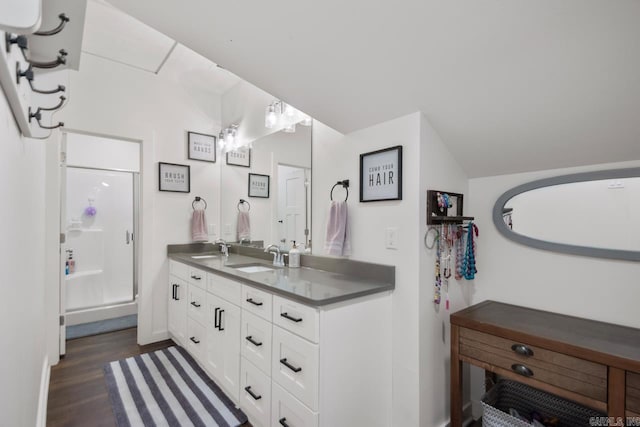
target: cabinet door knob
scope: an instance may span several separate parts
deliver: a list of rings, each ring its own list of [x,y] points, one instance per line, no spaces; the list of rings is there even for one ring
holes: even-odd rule
[[[246,301],[256,306],[261,306],[264,304],[261,302],[257,302],[252,299],[254,298],[247,298]]]
[[[511,367],[513,371],[519,374],[520,375],[527,377],[532,377],[534,374],[532,370],[526,366],[521,364],[513,364]]]
[[[261,395],[257,395],[251,391],[251,386],[248,386],[243,389],[255,400],[257,400],[261,399],[262,396]]]
[[[300,367],[295,367],[287,362],[287,358],[282,358],[284,359],[280,359],[280,363],[284,365],[291,370],[296,373],[300,372],[303,369]]]
[[[193,301],[192,300],[191,305],[197,308],[201,307],[201,304],[196,303],[198,302]]]
[[[283,312],[285,313],[281,313],[280,316],[297,323],[302,321],[304,319],[300,318],[296,318],[289,315],[288,314],[287,312]]]
[[[254,340],[253,340],[252,336],[247,336],[245,339],[251,343],[256,346],[260,346],[264,343],[261,342],[258,342]]]
[[[193,275],[191,275],[191,278],[195,280],[201,280],[201,277]]]
[[[525,345],[521,344],[512,344],[511,349],[516,353],[525,356],[530,357],[528,356],[533,356],[533,352],[530,348]]]
[[[200,340],[198,340],[194,337],[190,337],[190,339],[193,343],[198,344],[200,343]]]
[[[282,417],[284,418],[279,419],[279,424],[283,426],[284,427],[289,427],[289,426],[286,422],[286,417]]]

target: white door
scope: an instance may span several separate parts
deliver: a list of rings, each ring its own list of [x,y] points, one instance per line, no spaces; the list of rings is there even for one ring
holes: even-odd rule
[[[60,156],[60,225],[59,229],[61,238],[60,242],[59,295],[59,311],[60,315],[59,338],[59,355],[66,355],[66,299],[65,294],[66,290],[65,283],[66,274],[65,267],[66,254],[65,250],[66,234],[66,207],[65,203],[66,197],[66,143],[67,135],[65,132],[61,141]]]
[[[307,199],[306,194],[306,173],[304,168],[293,167],[281,165],[278,165],[278,221],[280,225],[281,241],[285,247],[290,247],[292,241],[299,243],[306,243],[306,239],[305,230],[307,229],[306,210]]]

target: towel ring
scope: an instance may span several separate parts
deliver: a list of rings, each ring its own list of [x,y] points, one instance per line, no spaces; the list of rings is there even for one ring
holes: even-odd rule
[[[195,204],[198,202],[203,202],[204,204],[204,208],[206,211],[207,207],[207,203],[205,199],[198,196],[196,196],[192,203],[192,207],[195,211]]]
[[[241,211],[240,208],[241,205],[246,204],[247,204],[247,212],[250,211],[250,203],[244,199],[240,199],[237,205],[237,208],[239,212]]]
[[[333,190],[334,190],[336,186],[340,185],[341,186],[345,189],[346,193],[345,202],[348,200],[349,192],[348,187],[349,189],[349,181],[348,179],[346,180],[339,181],[335,184],[334,184],[332,188],[330,194],[330,198],[332,202],[333,200]]]

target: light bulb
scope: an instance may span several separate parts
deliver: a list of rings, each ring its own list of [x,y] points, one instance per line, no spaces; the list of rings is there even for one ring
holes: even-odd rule
[[[290,105],[289,104],[285,104],[285,108],[284,113],[287,119],[289,120],[293,120],[295,117],[296,113],[296,109]]]
[[[275,106],[272,104],[267,107],[267,109],[265,115],[265,127],[269,129],[271,129],[275,127],[277,123],[278,119],[275,109]]]
[[[291,123],[284,127],[283,130],[286,133],[294,133],[296,130],[296,125],[295,123]]]
[[[224,133],[224,131],[221,131],[219,134],[218,140],[219,144],[221,150],[223,150],[226,144]]]
[[[235,131],[232,129],[227,129],[227,131],[225,139],[226,143],[231,147],[234,145],[235,141]]]

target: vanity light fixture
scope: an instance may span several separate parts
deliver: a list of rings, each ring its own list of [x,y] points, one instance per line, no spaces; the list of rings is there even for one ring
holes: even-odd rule
[[[265,128],[270,129],[279,128],[288,133],[294,133],[296,130],[296,125],[300,124],[304,126],[310,126],[312,122],[312,118],[308,115],[287,104],[280,100],[275,100],[265,108]]]
[[[222,153],[225,153],[236,150],[240,148],[244,145],[239,141],[237,137],[237,132],[240,125],[233,124],[228,127],[222,130],[219,134],[219,138],[218,142]]]

